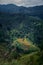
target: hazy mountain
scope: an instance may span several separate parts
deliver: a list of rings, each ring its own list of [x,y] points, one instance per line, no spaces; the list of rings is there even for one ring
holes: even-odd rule
[[[13,4],[9,4],[7,5],[0,5],[0,13],[6,13],[13,14],[17,13],[28,14],[32,16],[41,17],[39,18],[43,19],[43,5],[39,6],[31,7],[29,7],[17,6]]]

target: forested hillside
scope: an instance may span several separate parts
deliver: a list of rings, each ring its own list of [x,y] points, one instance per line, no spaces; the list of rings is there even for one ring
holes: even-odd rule
[[[0,13],[0,65],[43,65],[43,19],[40,17],[32,16],[31,14],[31,16],[28,14],[18,13],[12,14],[4,13]]]

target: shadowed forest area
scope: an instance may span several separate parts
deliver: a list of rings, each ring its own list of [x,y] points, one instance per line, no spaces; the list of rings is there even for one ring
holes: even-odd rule
[[[1,13],[0,11],[0,65],[43,65],[43,18],[42,20],[43,16],[39,16],[39,14],[37,17],[33,15],[30,15],[26,13],[27,14],[20,13],[16,13],[12,14],[4,13],[5,12]]]

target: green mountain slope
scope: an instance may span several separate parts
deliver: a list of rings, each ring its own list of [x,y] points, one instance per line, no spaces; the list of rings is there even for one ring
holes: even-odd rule
[[[43,44],[42,38],[43,40],[43,21],[41,19],[31,16],[30,16],[26,14],[27,15],[23,14],[16,14],[12,15],[4,14],[6,15],[2,14],[0,16],[0,42],[4,42],[5,43],[6,41],[7,45],[10,45],[11,45],[16,38],[24,38],[25,37],[29,39],[34,43],[32,44],[36,43],[39,47],[41,47],[41,43],[43,46],[42,42]],[[11,44],[9,44],[9,43],[10,43]]]
[[[0,16],[0,65],[43,65],[42,60],[43,55],[39,53],[42,53],[43,47],[43,21],[41,19],[31,16],[30,16],[26,14],[27,15],[23,14],[16,14],[12,15],[4,14],[6,15],[2,14]],[[41,51],[41,52],[38,51],[42,50]],[[41,61],[40,59],[41,57]],[[31,56],[33,57],[30,57]]]

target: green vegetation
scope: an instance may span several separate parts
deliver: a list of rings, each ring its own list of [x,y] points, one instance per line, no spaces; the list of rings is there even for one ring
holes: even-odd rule
[[[35,17],[30,16],[26,14],[16,14],[12,15],[4,14],[6,15],[2,14],[0,16],[0,22],[1,20],[0,25],[0,65],[43,65],[43,21],[42,20]]]
[[[22,57],[14,60],[13,58],[11,62],[11,60],[9,61],[3,59],[3,61],[1,58],[0,63],[0,65],[43,65],[43,51],[41,52],[36,52],[22,56]]]

